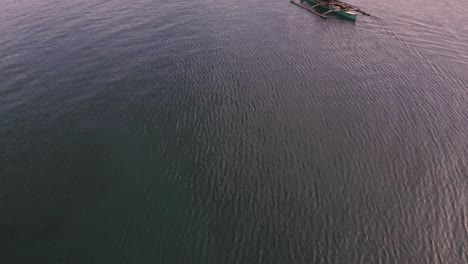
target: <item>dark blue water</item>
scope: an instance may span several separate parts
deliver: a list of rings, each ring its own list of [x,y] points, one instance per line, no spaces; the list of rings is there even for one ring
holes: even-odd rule
[[[374,16],[361,18],[355,23],[334,17],[324,20],[283,0],[262,1],[244,0],[235,1],[85,0],[68,1],[46,0],[3,0],[0,13],[0,263],[421,263],[468,263],[468,15],[468,5],[446,1],[352,1]]]

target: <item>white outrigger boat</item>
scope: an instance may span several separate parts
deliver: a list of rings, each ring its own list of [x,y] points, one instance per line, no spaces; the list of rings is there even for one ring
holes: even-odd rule
[[[317,15],[323,18],[327,18],[329,13],[334,13],[341,16],[351,20],[356,21],[357,17],[359,13],[365,15],[369,16],[369,14],[363,11],[359,8],[343,2],[339,0],[300,0],[300,2],[296,2],[295,0],[290,0],[291,3],[296,5],[307,10],[312,13]],[[312,5],[305,5],[304,2],[307,2]]]

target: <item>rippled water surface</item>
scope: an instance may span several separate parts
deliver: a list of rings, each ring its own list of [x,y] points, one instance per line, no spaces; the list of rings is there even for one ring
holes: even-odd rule
[[[0,263],[401,263],[468,263],[468,5],[459,1],[348,0],[365,8],[373,16],[361,18],[355,23],[334,17],[324,20],[283,0],[189,0],[173,1],[151,0],[74,0],[2,0],[0,14]]]

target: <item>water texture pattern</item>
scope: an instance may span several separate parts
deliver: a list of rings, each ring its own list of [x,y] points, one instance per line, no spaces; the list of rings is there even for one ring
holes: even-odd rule
[[[287,0],[189,0],[173,1],[151,0],[74,0],[3,0],[0,12],[0,263],[279,263],[331,263],[467,264],[468,256],[468,6],[459,1],[348,0],[373,14],[354,23],[334,17],[324,20],[290,4]]]

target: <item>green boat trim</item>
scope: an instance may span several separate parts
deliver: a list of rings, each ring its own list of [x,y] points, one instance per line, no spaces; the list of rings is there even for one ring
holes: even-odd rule
[[[334,13],[338,15],[351,20],[356,21],[359,13],[366,15],[370,15],[369,14],[356,7],[338,0],[299,0],[302,2],[298,3],[294,0],[290,0],[291,3],[296,5],[313,13],[323,18],[328,18],[327,14]],[[311,4],[311,6],[305,5],[304,6],[303,2],[307,2]],[[319,9],[325,10],[325,12],[319,12]]]

